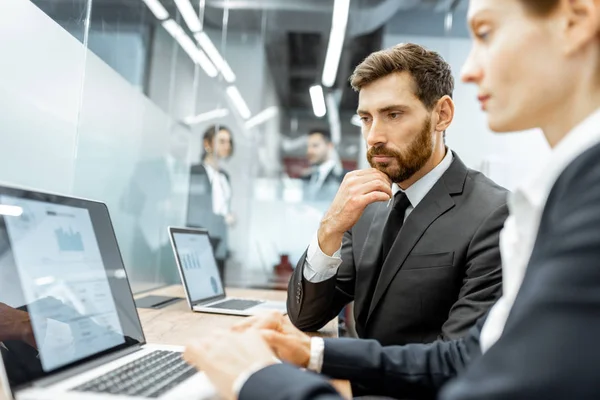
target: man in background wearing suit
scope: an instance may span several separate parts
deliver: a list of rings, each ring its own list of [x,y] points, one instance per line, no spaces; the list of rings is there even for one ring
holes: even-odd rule
[[[368,145],[368,160],[373,168],[348,173],[329,209],[322,220],[316,236],[299,262],[288,288],[288,312],[291,320],[300,330],[311,331],[319,329],[339,313],[346,304],[354,301],[356,331],[360,337],[376,339],[385,345],[451,339],[464,335],[498,298],[501,292],[501,268],[499,248],[499,233],[507,216],[506,191],[478,172],[468,169],[456,154],[445,146],[444,136],[454,117],[453,89],[454,82],[449,65],[436,53],[414,44],[405,44],[374,53],[356,68],[351,79],[352,87],[359,92],[358,113],[363,122],[363,133]]]
[[[325,129],[313,129],[308,133],[307,148],[307,158],[311,166],[310,173],[302,177],[304,184],[304,201],[326,201],[330,202],[334,198],[341,183],[348,171],[343,170],[341,164],[335,159],[334,154],[335,150],[331,138],[331,133]]]

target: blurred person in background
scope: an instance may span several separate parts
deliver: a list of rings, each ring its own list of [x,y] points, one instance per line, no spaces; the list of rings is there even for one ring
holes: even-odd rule
[[[304,184],[304,201],[321,201],[330,202],[335,196],[344,177],[348,171],[344,170],[338,157],[336,157],[336,151],[329,131],[325,129],[314,129],[309,132],[307,142],[307,151],[306,155],[310,165],[310,173],[302,177]]]
[[[232,156],[234,148],[233,138],[230,130],[226,126],[212,125],[203,133],[201,163],[192,165],[190,171],[190,179],[188,200],[187,227],[206,228],[214,242],[216,258],[221,278],[225,280],[225,265],[228,254],[228,228],[236,223],[231,208],[232,188],[229,176],[221,167],[221,163]]]

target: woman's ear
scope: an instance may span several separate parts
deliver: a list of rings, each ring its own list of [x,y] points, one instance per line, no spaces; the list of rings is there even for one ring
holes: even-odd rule
[[[599,33],[599,29],[600,13],[598,7],[598,0],[564,0],[562,9],[565,20],[565,38],[567,39],[565,43],[567,53],[577,53],[587,44],[591,41],[595,41],[598,37]]]
[[[212,152],[212,148],[211,144],[209,140],[204,140],[203,142],[204,150],[207,152],[205,153],[210,153]]]

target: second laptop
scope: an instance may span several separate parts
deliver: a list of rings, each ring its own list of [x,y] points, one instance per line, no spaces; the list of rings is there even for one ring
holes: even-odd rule
[[[169,227],[169,233],[175,256],[176,262],[182,281],[190,308],[194,311],[201,312],[249,316],[268,310],[276,310],[286,314],[286,303],[282,302],[227,297],[220,276],[207,230],[201,229],[181,228]]]

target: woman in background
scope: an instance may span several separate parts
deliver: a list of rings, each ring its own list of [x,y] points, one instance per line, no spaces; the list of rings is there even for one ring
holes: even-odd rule
[[[224,280],[224,269],[228,251],[228,227],[234,224],[235,220],[231,211],[231,201],[232,191],[229,176],[220,166],[221,161],[227,159],[233,154],[234,147],[231,131],[224,126],[212,125],[203,134],[201,162],[191,166],[190,175],[190,185],[188,199],[187,227],[206,228],[212,239],[220,275]]]

